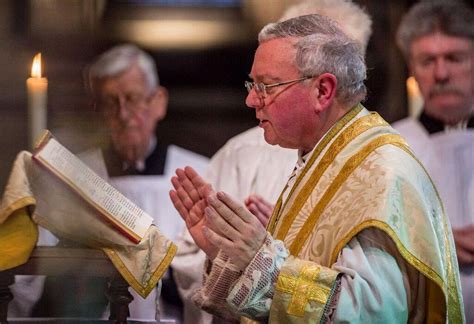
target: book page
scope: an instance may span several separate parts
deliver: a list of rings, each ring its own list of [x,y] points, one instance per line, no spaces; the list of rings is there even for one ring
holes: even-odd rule
[[[71,186],[75,190],[95,207],[112,221],[126,230],[132,231],[135,237],[138,241],[144,236],[153,219],[146,213],[104,180],[96,174],[73,154],[64,147],[55,139],[51,137],[45,146],[40,149],[34,156],[43,163],[52,171]]]
[[[108,181],[111,185],[136,204],[154,219],[154,223],[164,235],[174,241],[182,231],[185,226],[184,220],[179,215],[167,194],[172,188],[170,176],[166,175],[131,175],[127,176],[111,177]]]

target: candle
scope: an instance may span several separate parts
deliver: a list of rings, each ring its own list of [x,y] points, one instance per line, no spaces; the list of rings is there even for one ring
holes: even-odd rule
[[[423,98],[420,92],[418,84],[416,80],[413,76],[410,76],[406,81],[407,92],[408,110],[409,116],[411,116],[415,118],[420,114],[424,103]]]
[[[34,56],[31,72],[31,77],[27,79],[26,86],[27,86],[28,102],[28,119],[29,141],[29,147],[33,148],[36,140],[38,139],[42,132],[47,126],[47,93],[48,83],[47,78],[41,76],[41,52]]]

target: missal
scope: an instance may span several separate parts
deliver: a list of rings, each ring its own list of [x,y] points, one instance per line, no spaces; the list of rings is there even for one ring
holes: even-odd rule
[[[38,163],[54,174],[93,207],[115,228],[134,243],[139,243],[144,236],[154,219],[98,175],[71,152],[55,139],[51,133],[46,130],[35,147],[33,159]]]

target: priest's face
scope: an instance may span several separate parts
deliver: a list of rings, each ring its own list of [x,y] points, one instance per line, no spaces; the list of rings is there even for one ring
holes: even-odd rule
[[[285,85],[268,88],[263,92],[254,85],[250,90],[245,102],[248,107],[255,109],[256,117],[259,121],[259,126],[263,128],[266,142],[273,145],[279,145],[286,148],[311,149],[314,145],[315,132],[318,128],[317,119],[311,108],[310,95],[310,88],[307,84],[310,80],[295,81],[302,78],[294,64],[294,60],[296,52],[292,40],[288,38],[278,38],[261,43],[256,51],[250,77],[255,83],[272,84],[296,80]]]
[[[154,132],[157,122],[163,118],[166,112],[167,96],[165,89],[160,87],[156,89],[150,89],[146,81],[145,76],[141,69],[137,66],[133,66],[116,76],[103,78],[96,83],[96,96],[98,99],[98,104],[103,114],[105,123],[109,131],[114,148],[124,161],[132,163],[143,159],[148,149],[149,144]]]
[[[468,117],[472,112],[473,107],[474,77],[474,50],[473,41],[468,38],[450,36],[439,32],[417,38],[413,41],[410,48],[410,68],[418,83],[425,102],[425,110],[428,114],[441,120],[448,124],[454,124]]]

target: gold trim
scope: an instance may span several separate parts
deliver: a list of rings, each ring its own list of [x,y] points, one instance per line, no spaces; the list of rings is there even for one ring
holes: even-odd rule
[[[377,113],[372,113],[357,120],[339,135],[326,152],[311,175],[309,180],[305,183],[294,203],[291,207],[288,213],[283,220],[282,224],[275,239],[284,240],[291,226],[320,179],[324,173],[334,161],[339,153],[357,137],[361,134],[370,129],[376,127],[384,126],[388,125]],[[312,164],[308,163],[307,168],[311,168]],[[292,188],[296,188],[296,185]]]
[[[0,224],[2,224],[12,213],[21,208],[32,205],[36,205],[36,200],[33,196],[29,196],[27,197],[23,197],[9,205],[4,209],[0,215]]]
[[[403,258],[422,274],[435,283],[444,295],[445,301],[448,306],[448,318],[450,322],[457,323],[462,323],[462,313],[457,298],[452,298],[453,291],[447,291],[442,276],[435,271],[429,266],[419,259],[408,250],[399,239],[395,231],[385,222],[378,220],[367,220],[354,227],[347,235],[338,242],[331,256],[330,264],[335,263],[337,257],[342,249],[353,237],[366,228],[375,227],[385,232],[394,242]],[[439,301],[434,301],[430,300],[428,304],[439,305]],[[454,277],[452,273],[448,277]],[[450,307],[451,303],[454,303],[454,306]],[[457,311],[449,308],[457,308]],[[447,290],[451,290],[449,285]],[[432,295],[437,296],[434,292]],[[449,300],[445,300],[447,296]]]
[[[36,245],[38,238],[38,226],[31,218],[26,207],[15,209],[11,214],[0,226],[0,255],[2,256],[0,259],[0,272],[17,267],[27,262],[30,256],[32,251]]]
[[[44,130],[40,137],[36,139],[36,142],[34,143],[33,150],[35,154],[39,151],[42,146],[46,144],[46,142],[50,140],[51,138],[55,138],[54,137],[50,131],[46,129],[47,130]]]
[[[375,220],[368,221],[358,225],[354,230],[335,246],[336,248],[331,257],[330,264],[334,263],[340,251],[357,232],[367,227],[374,226],[382,229],[392,238],[401,254],[406,260],[435,284],[440,290],[444,294],[446,311],[449,321],[458,322],[462,322],[462,308],[459,302],[459,296],[456,283],[456,275],[453,267],[449,236],[449,228],[444,215],[442,222],[444,230],[444,235],[443,239],[445,244],[447,257],[445,255],[445,262],[446,280],[430,267],[410,253],[403,245],[391,228],[381,221]],[[327,206],[337,191],[353,170],[375,149],[380,146],[387,144],[391,144],[400,148],[407,152],[419,162],[408,147],[405,142],[399,135],[392,134],[390,135],[382,135],[372,141],[359,152],[352,156],[345,164],[341,172],[346,174],[339,174],[331,185],[326,191],[316,207],[306,221],[302,229],[298,234],[290,248],[291,255],[298,255],[309,236],[313,230],[322,212]],[[437,295],[435,291],[429,297],[431,302]],[[433,187],[439,200],[439,195],[434,184]],[[437,310],[430,310],[436,315]],[[444,213],[444,207],[442,206],[443,215]],[[439,301],[434,304],[439,305]]]
[[[101,248],[106,254],[123,277],[129,284],[138,294],[144,298],[146,298],[150,292],[154,289],[157,283],[163,275],[166,270],[169,266],[177,251],[177,247],[174,243],[170,242],[170,245],[166,254],[163,258],[160,264],[155,271],[145,286],[138,282],[134,276],[130,272],[123,262],[114,250],[110,248]]]
[[[267,225],[267,230],[272,236],[275,229],[275,226],[278,220],[280,212],[282,205],[282,199],[283,193],[287,190],[288,186],[288,184],[286,184],[277,201],[271,215],[269,223]]]
[[[371,227],[375,227],[382,230],[387,233],[390,237],[395,243],[398,249],[404,258],[406,260],[412,265],[425,275],[425,276],[434,281],[441,286],[443,281],[441,276],[435,271],[430,267],[420,260],[415,256],[407,249],[404,246],[393,229],[386,222],[379,220],[372,219],[363,222],[354,227],[348,234],[337,243],[335,248],[331,256],[330,264],[334,263],[338,256],[340,251],[350,240],[360,232],[365,229]]]
[[[326,136],[325,135],[319,144],[318,144],[316,148],[299,177],[296,180],[291,191],[288,196],[288,198],[292,195],[295,189],[299,183],[308,171],[311,165],[313,164],[317,157],[342,128],[346,125],[360,113],[364,107],[359,103],[341,118],[331,129]],[[283,190],[278,199],[275,207],[269,222],[267,226],[267,231],[273,235],[277,222],[280,216],[280,212],[283,204],[282,198],[285,190]]]
[[[449,292],[448,297],[448,317],[456,319],[454,322],[462,322],[462,315],[461,304],[459,301],[459,295],[460,293],[457,288],[458,286],[456,282],[453,267],[453,262],[457,265],[457,259],[452,260],[449,256],[446,259],[447,263],[447,267],[446,271],[448,275],[448,288]],[[447,218],[443,203],[440,195],[433,181],[428,172],[424,166],[419,159],[415,156],[413,152],[409,147],[405,146],[400,146],[405,152],[415,159],[424,171],[428,178],[429,178],[437,198],[440,203],[442,211],[442,222],[444,230],[444,236],[443,238],[447,256],[453,255],[451,249],[451,242],[449,239],[450,227],[447,222]]]
[[[370,142],[358,152],[349,158],[339,173],[325,192],[322,197],[318,202],[298,233],[289,250],[291,254],[295,256],[298,255],[314,228],[322,213],[336,193],[350,175],[372,151],[381,146],[388,144],[396,143],[405,144],[405,142],[400,135],[392,134],[380,136]]]
[[[313,264],[304,264],[301,269],[297,277],[286,274],[280,274],[277,281],[276,290],[280,292],[289,294],[292,296],[287,309],[287,314],[299,317],[304,317],[307,304],[308,304],[309,300],[313,300],[320,304],[325,305],[332,289],[318,283],[318,278],[322,269],[319,265]]]

